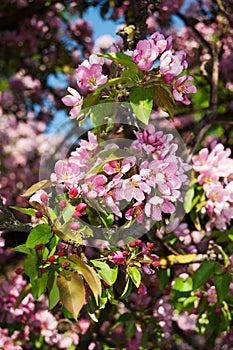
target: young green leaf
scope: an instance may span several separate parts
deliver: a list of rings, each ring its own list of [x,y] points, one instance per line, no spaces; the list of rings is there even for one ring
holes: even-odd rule
[[[56,272],[54,277],[53,283],[50,290],[49,291],[49,310],[53,309],[56,306],[60,299],[59,290],[56,282],[57,278],[57,274]]]
[[[22,208],[15,206],[11,206],[9,207],[20,212],[28,215],[31,216],[35,217],[37,210],[32,208]]]
[[[185,195],[184,202],[184,208],[186,213],[189,213],[191,210],[193,206],[193,198],[195,193],[194,188],[192,185],[187,191]]]
[[[134,267],[128,267],[127,270],[132,281],[135,285],[138,288],[141,282],[141,275],[139,271],[136,267],[132,266]]]
[[[104,54],[99,56],[106,58],[123,65],[126,67],[127,67],[136,71],[138,70],[137,65],[133,62],[132,57],[123,53],[119,52],[111,52],[113,53]]]
[[[45,244],[49,242],[52,237],[53,234],[49,225],[47,224],[40,224],[38,225],[32,229],[29,235],[25,244],[27,248],[34,248],[36,245],[41,244]]]
[[[98,273],[109,286],[112,286],[115,282],[117,278],[118,270],[118,266],[116,265],[112,268],[110,268],[108,264],[105,262],[100,261],[96,260],[91,260],[91,262],[96,268]]]
[[[147,124],[149,120],[153,105],[153,95],[154,87],[145,88],[136,86],[131,89],[130,95],[129,97],[132,108],[138,119],[145,124]]]

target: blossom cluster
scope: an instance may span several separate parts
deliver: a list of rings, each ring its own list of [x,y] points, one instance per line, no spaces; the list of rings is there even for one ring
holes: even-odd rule
[[[224,149],[223,145],[219,143],[210,151],[206,148],[201,150],[198,155],[193,156],[193,169],[199,174],[197,178],[205,193],[205,203],[201,210],[201,214],[207,214],[211,219],[206,223],[206,228],[209,233],[214,228],[222,231],[227,229],[227,227],[233,218],[233,159],[230,158],[231,152],[230,148]]]
[[[154,32],[148,39],[140,40],[137,45],[135,50],[124,52],[128,55],[132,57],[133,62],[137,65],[138,69],[145,72],[150,71],[155,77],[157,73],[161,78],[163,83],[168,84],[172,91],[173,96],[175,100],[187,105],[188,105],[192,102],[185,95],[197,92],[196,87],[189,83],[194,80],[192,76],[185,75],[178,77],[183,71],[187,69],[188,65],[186,58],[186,54],[183,50],[177,51],[173,50],[172,38],[170,35],[166,40],[164,36],[158,32]],[[98,87],[102,86],[108,81],[109,77],[103,74],[104,59],[95,54],[91,54],[89,60],[85,60],[75,71],[78,89],[82,91],[95,91]],[[71,94],[62,98],[62,102],[66,105],[73,108],[70,111],[71,119],[76,119],[82,107],[83,98],[75,88],[68,87],[68,92]],[[154,73],[152,69],[159,65],[159,68]],[[174,79],[178,76],[177,80]]]
[[[144,224],[150,218],[154,221],[162,221],[165,214],[173,214],[176,209],[176,203],[183,201],[182,192],[188,181],[188,177],[186,173],[191,167],[176,154],[179,145],[174,143],[174,138],[172,134],[167,134],[156,130],[153,124],[149,124],[144,130],[136,132],[136,139],[132,141],[128,149],[124,151],[126,156],[118,157],[119,146],[115,143],[98,143],[96,135],[88,131],[88,140],[81,140],[79,145],[66,160],[60,160],[55,164],[54,171],[50,176],[53,183],[63,187],[68,194],[68,200],[76,199],[75,206],[74,221],[71,228],[75,230],[79,229],[79,218],[94,208],[97,212],[101,208],[114,216],[115,225],[119,219],[126,221],[135,220]],[[63,207],[67,204],[63,200],[59,206]]]

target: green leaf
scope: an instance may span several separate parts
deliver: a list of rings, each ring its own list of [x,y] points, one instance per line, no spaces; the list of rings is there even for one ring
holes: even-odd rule
[[[56,282],[58,273],[55,273],[55,276],[52,287],[49,294],[49,310],[53,309],[56,306],[60,299],[59,290]]]
[[[10,208],[11,208],[18,211],[22,213],[24,213],[30,216],[34,216],[35,218],[35,215],[37,211],[38,210],[36,210],[32,208],[22,208],[15,206],[10,206]]]
[[[112,286],[115,282],[117,278],[118,270],[118,265],[116,265],[112,268],[110,268],[108,264],[105,262],[100,261],[96,260],[91,260],[91,262],[97,269],[98,273],[109,286]]]
[[[101,296],[102,291],[102,287],[100,279],[93,268],[89,266],[76,255],[71,255],[69,258],[69,260],[76,264],[77,267],[79,272],[82,274],[86,282],[89,286],[92,291],[95,298],[97,304],[98,304],[98,300]]]
[[[221,303],[226,298],[229,291],[230,281],[231,283],[231,278],[229,274],[225,273],[222,273],[224,274],[214,276],[214,284],[217,292],[218,302]]]
[[[37,296],[40,297],[46,290],[48,279],[48,271],[47,271],[44,273],[39,275],[37,279],[35,281],[36,288],[37,292]]]
[[[215,261],[206,261],[202,263],[202,265],[194,272],[193,279],[193,289],[195,290],[199,288],[204,285],[211,276],[213,274],[215,267]]]
[[[67,206],[64,208],[63,215],[64,222],[68,222],[72,217],[72,215],[73,215],[75,211],[75,207],[67,203]]]
[[[133,87],[131,90],[129,98],[130,99],[130,103],[134,112],[139,120],[145,124],[147,124],[149,120],[151,112],[153,105],[153,95],[154,87],[145,88],[141,87]]]
[[[14,306],[14,309],[18,308],[21,303],[26,296],[30,293],[31,293],[32,289],[32,285],[29,283],[25,285],[21,291],[18,297]]]
[[[12,248],[11,249],[11,250],[19,252],[25,254],[31,254],[31,252],[30,248],[27,248],[25,244],[23,244],[16,247]]]
[[[121,296],[120,295],[120,299],[124,299],[128,297],[131,293],[132,287],[132,283],[130,278],[128,278],[123,292]]]
[[[191,210],[193,206],[193,198],[195,193],[194,188],[192,185],[187,191],[185,195],[184,202],[184,208],[186,213],[189,213]]]
[[[132,266],[134,267],[128,267],[127,270],[132,281],[135,285],[138,288],[141,282],[141,275],[139,271],[136,267]]]
[[[119,52],[114,52],[110,53],[101,55],[100,56],[111,60],[123,65],[127,67],[136,71],[138,70],[137,65],[133,62],[132,57],[123,53]]]
[[[23,195],[20,195],[25,197],[27,196],[30,196],[36,192],[43,189],[50,187],[52,184],[53,183],[49,180],[43,180],[34,184],[29,188],[26,191]]]
[[[173,287],[173,289],[178,291],[181,292],[188,292],[192,291],[193,283],[192,284],[192,279],[190,278],[182,279],[184,278],[178,277],[175,281],[175,283]]]
[[[31,281],[32,281],[36,279],[38,275],[37,266],[37,256],[35,255],[29,255],[24,262],[24,269],[25,273],[29,276]]]
[[[44,244],[48,243],[51,238],[53,234],[49,225],[47,224],[40,224],[38,225],[32,229],[29,235],[25,244],[27,248],[33,248],[37,245],[40,244]]]
[[[170,91],[166,86],[162,85],[158,86],[157,84],[154,88],[154,100],[155,104],[168,113],[172,118],[174,114],[174,108],[175,104],[174,99]]]
[[[72,314],[75,319],[77,321],[77,317],[85,302],[85,291],[84,282],[82,278],[79,274],[72,271],[64,271],[59,275],[57,277],[57,285],[59,290],[60,298],[64,307]]]
[[[136,322],[137,321],[133,320],[131,321],[125,326],[124,330],[126,338],[129,339],[133,338],[136,332]]]

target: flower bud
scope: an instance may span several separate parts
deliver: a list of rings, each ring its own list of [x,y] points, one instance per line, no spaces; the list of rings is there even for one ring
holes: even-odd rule
[[[52,256],[48,258],[48,261],[52,263],[56,260],[56,257],[54,256]]]
[[[77,197],[79,193],[77,188],[76,187],[72,187],[69,191],[69,197],[72,198],[76,198]]]
[[[59,203],[59,207],[62,209],[64,209],[66,206],[66,201],[65,200],[61,200]]]
[[[39,211],[38,210],[35,214],[36,218],[37,218],[39,219],[43,217],[43,214]]]

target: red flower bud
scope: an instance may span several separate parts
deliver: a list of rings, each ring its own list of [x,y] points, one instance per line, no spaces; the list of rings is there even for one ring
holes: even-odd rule
[[[147,243],[148,250],[149,249],[153,249],[154,247],[154,243]]]
[[[134,263],[129,263],[129,267],[134,267]]]
[[[72,187],[69,191],[69,197],[72,198],[76,198],[78,195],[78,189],[76,187]]]
[[[70,265],[69,264],[68,262],[64,262],[60,265],[64,268],[66,268]]]
[[[77,212],[81,212],[85,210],[87,208],[87,204],[85,203],[81,203],[77,205],[75,209]]]
[[[23,272],[23,269],[19,267],[20,268],[16,268],[15,272],[18,276],[19,275]]]
[[[55,256],[52,256],[48,258],[48,261],[52,263],[53,262],[57,259],[56,258]]]
[[[62,251],[58,251],[58,256],[62,257],[63,256],[66,254]]]
[[[142,244],[142,240],[138,239],[136,241],[135,239],[135,244],[136,246],[140,246]]]
[[[135,240],[134,242],[130,242],[129,244],[129,248],[130,246],[131,248],[136,246]]]
[[[124,251],[122,252],[123,256],[128,256],[128,251]]]
[[[39,270],[41,274],[45,273],[46,272],[46,268],[40,268]]]
[[[48,200],[48,195],[46,193],[42,193],[44,194],[41,194],[40,198],[42,202],[47,202]]]
[[[39,244],[37,245],[33,248],[37,251],[43,248],[44,246],[44,244]]]
[[[159,261],[155,261],[151,264],[155,267],[159,267],[160,266],[160,262]]]
[[[36,219],[37,217],[38,219],[43,217],[43,214],[39,211],[37,211],[35,215],[36,215]]]

